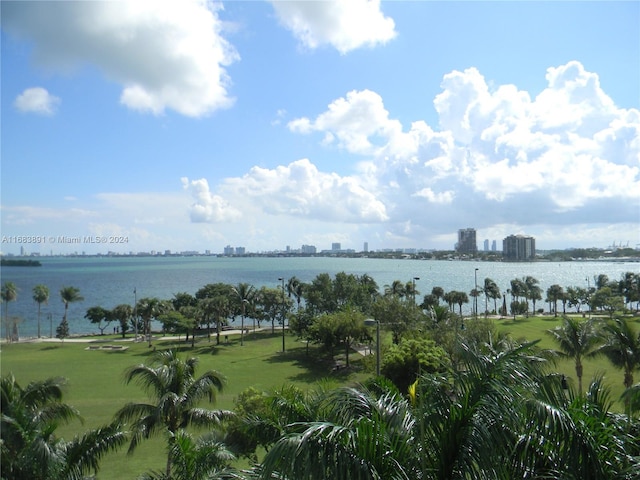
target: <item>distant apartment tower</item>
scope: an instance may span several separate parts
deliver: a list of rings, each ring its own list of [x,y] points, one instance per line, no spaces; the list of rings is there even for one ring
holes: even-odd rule
[[[369,249],[368,242],[364,242],[363,249],[364,253],[368,253]]]
[[[245,247],[236,247],[235,250],[235,255],[240,255],[238,256],[245,255],[246,251]]]
[[[334,251],[340,251],[341,249],[341,243],[337,242],[333,243],[332,244],[331,250]]]
[[[503,239],[503,259],[509,261],[531,261],[535,259],[535,240],[532,236],[518,235],[510,235]]]
[[[484,248],[483,248],[485,252],[488,252],[489,250],[489,241],[490,240],[486,239],[484,241]]]
[[[496,240],[493,240],[491,246],[491,251],[495,252],[497,249],[497,244]]]
[[[316,248],[314,245],[302,245],[301,249],[301,253],[306,254],[316,254],[317,249]]]
[[[230,256],[234,255],[234,248],[229,245],[228,245],[224,247],[224,255],[226,256]]]
[[[472,228],[467,228],[458,230],[458,241],[455,247],[456,252],[461,253],[477,253],[476,230]]]

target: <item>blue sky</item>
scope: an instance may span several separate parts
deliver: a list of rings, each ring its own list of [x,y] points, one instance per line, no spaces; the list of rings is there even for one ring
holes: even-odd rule
[[[40,253],[209,250],[220,253],[226,245],[246,247],[247,251],[266,251],[310,244],[327,250],[334,241],[359,251],[366,240],[371,248],[453,248],[459,228],[476,227],[479,239],[500,240],[511,233],[533,234],[540,249],[640,244],[640,2],[383,2],[371,1],[233,2],[133,1],[21,2],[2,1],[2,164],[1,223],[4,253],[20,252],[19,236],[43,236],[25,249]],[[60,244],[58,237],[126,237],[125,244]]]

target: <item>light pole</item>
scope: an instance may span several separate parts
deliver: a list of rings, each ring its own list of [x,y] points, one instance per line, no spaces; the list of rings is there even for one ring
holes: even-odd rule
[[[589,319],[591,319],[591,308],[590,299],[591,295],[590,288],[590,282],[589,277],[586,277],[587,284],[588,286],[587,291],[587,295],[589,311]]]
[[[475,288],[474,303],[474,316],[477,321],[477,306],[478,308],[477,301],[478,291],[477,276],[478,268],[475,268],[474,275],[474,284]]]
[[[282,295],[282,348],[283,354],[285,351],[285,300],[285,296],[284,277],[278,278],[278,280],[281,281]]]
[[[376,326],[376,375],[380,377],[380,324],[378,320],[372,319],[365,319],[364,322],[365,326]]]
[[[134,342],[137,342],[138,333],[137,328],[137,289],[135,286],[133,291],[134,295],[134,308],[133,312],[134,326]]]
[[[416,305],[416,281],[420,280],[420,277],[413,277],[412,282],[412,288],[413,298],[414,308]]]

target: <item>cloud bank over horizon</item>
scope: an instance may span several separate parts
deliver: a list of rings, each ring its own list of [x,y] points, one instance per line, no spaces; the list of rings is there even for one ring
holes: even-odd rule
[[[316,134],[325,148],[341,150],[361,157],[357,170],[347,177],[324,171],[310,159],[300,159],[272,170],[255,167],[243,177],[225,179],[205,194],[207,199],[217,194],[238,211],[254,215],[256,204],[262,216],[285,215],[294,218],[310,216],[320,221],[384,225],[393,236],[415,244],[418,239],[472,225],[482,230],[501,224],[520,227],[565,226],[598,223],[632,224],[637,220],[640,201],[640,111],[618,108],[600,87],[597,74],[586,71],[579,61],[547,69],[547,88],[534,97],[510,84],[491,88],[476,68],[450,72],[442,77],[442,91],[433,101],[440,118],[438,131],[419,118],[406,128],[386,110],[382,97],[371,90],[353,91],[330,102],[326,110],[313,118],[301,117],[288,122],[287,129],[299,135]],[[191,220],[215,223],[215,218],[194,217],[192,212],[209,207],[194,194]]]

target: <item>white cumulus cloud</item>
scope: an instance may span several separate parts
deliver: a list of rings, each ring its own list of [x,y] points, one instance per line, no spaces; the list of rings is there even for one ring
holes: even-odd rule
[[[298,1],[280,1],[276,0],[271,2],[281,23],[294,34],[305,48],[314,49],[324,45],[330,45],[336,49],[342,54],[364,46],[374,46],[385,43],[396,36],[394,20],[385,16],[381,10],[379,0],[348,0]]]
[[[19,111],[27,113],[33,113],[50,116],[54,114],[61,101],[59,98],[49,93],[45,88],[39,87],[32,87],[24,90],[14,101],[14,105]]]
[[[240,58],[223,35],[224,26],[218,15],[221,5],[201,0],[187,0],[178,2],[169,0],[133,0],[129,1],[21,2],[7,2],[3,6],[3,29],[14,35],[33,40],[35,61],[41,66],[56,71],[65,71],[86,63],[97,66],[106,77],[122,85],[121,103],[131,109],[158,114],[170,109],[187,116],[198,117],[231,105],[233,100],[228,91],[230,82],[225,67]]]
[[[587,71],[580,62],[572,61],[546,71],[547,87],[537,94],[523,91],[512,85],[491,86],[477,68],[451,72],[443,76],[442,90],[433,101],[439,116],[438,132],[420,118],[405,128],[388,112],[380,95],[370,90],[354,91],[330,102],[326,110],[313,117],[298,118],[289,123],[289,130],[303,134],[320,133],[322,143],[335,144],[351,153],[363,156],[360,168],[366,181],[361,184],[385,205],[389,225],[395,225],[395,233],[402,234],[409,223],[415,235],[439,223],[444,231],[466,223],[488,228],[495,224],[534,225],[551,224],[618,223],[625,226],[638,221],[637,207],[640,202],[640,111],[617,107],[601,86],[597,74]]]
[[[230,221],[238,221],[242,216],[242,212],[222,197],[211,192],[207,179],[190,180],[185,177],[181,179],[184,188],[191,194],[194,201],[191,205],[190,210],[190,216],[192,221],[196,223],[212,223]]]

